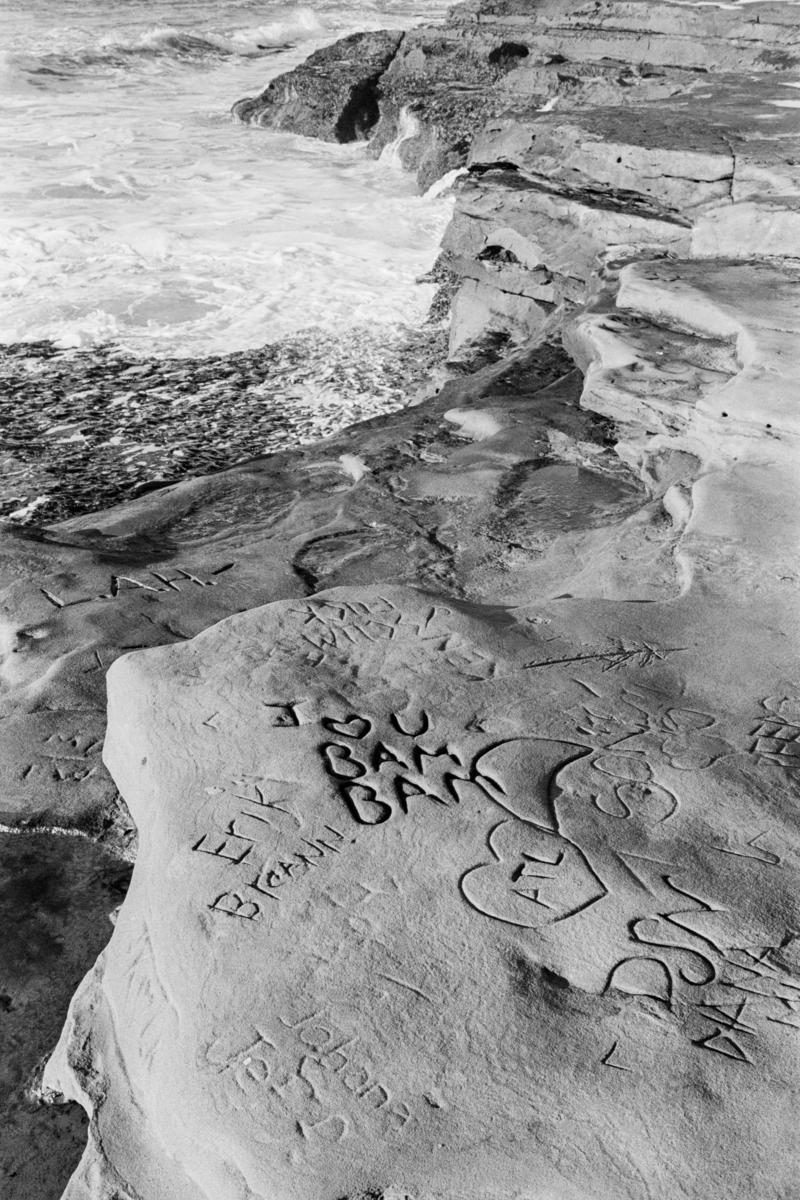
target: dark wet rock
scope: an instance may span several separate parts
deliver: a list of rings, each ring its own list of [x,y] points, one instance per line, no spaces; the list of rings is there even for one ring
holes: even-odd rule
[[[307,443],[354,421],[402,406],[420,390],[447,351],[439,313],[439,325],[389,334],[365,329],[353,330],[346,341],[313,330],[258,349],[198,359],[182,358],[136,359],[105,346],[92,350],[57,351],[49,342],[0,347],[0,419],[4,428],[0,440],[0,515],[19,527],[36,527],[99,508],[284,447]]]
[[[103,948],[111,930],[107,914],[124,899],[131,867],[85,839],[46,833],[10,835],[0,833],[0,919],[4,933],[0,942],[0,1118],[3,1128],[0,1172],[8,1195],[25,1200],[58,1200],[80,1156],[86,1136],[86,1118],[76,1105],[54,1108],[36,1097],[42,1062],[56,1038],[75,987],[89,963]]]
[[[291,73],[273,80],[259,96],[238,101],[233,108],[234,116],[247,123],[283,129],[329,141],[352,142],[367,137],[379,118],[380,80],[395,54],[403,36],[398,30],[354,34],[318,51]]]

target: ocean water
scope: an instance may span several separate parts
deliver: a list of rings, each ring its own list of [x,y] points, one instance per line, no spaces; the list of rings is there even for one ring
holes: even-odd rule
[[[361,145],[330,145],[237,124],[229,114],[233,101],[261,90],[272,76],[295,65],[320,45],[359,28],[402,27],[442,16],[448,5],[437,0],[321,0],[311,8],[260,0],[3,0],[0,102],[0,343],[48,338],[64,349],[113,345],[138,356],[200,356],[256,348],[308,328],[343,337],[354,328],[397,330],[423,321],[433,289],[414,280],[431,266],[452,203],[445,197],[421,197],[390,154],[375,162]]]

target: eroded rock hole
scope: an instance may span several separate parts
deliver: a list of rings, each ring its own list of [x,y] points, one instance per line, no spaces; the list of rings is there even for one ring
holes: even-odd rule
[[[477,255],[478,261],[493,262],[500,264],[521,265],[520,260],[513,251],[505,247],[496,244],[487,246]]]
[[[357,84],[352,90],[350,97],[335,126],[335,134],[338,141],[343,143],[363,140],[377,123],[380,116],[379,102],[380,92],[378,85],[379,74]]]
[[[505,69],[516,65],[522,59],[529,57],[529,49],[525,44],[516,42],[504,42],[489,53],[489,64]]]

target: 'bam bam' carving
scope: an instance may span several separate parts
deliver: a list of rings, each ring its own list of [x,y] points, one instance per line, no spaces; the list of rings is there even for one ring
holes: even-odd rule
[[[559,832],[550,801],[550,782],[560,766],[590,753],[589,748],[550,739],[512,739],[488,748],[467,763],[456,748],[432,738],[430,717],[424,710],[415,720],[393,713],[390,719],[391,733],[379,738],[370,719],[355,713],[340,721],[326,720],[326,728],[339,739],[320,748],[329,774],[337,781],[341,795],[352,818],[361,825],[377,826],[426,802],[447,807],[461,803],[459,784],[474,784],[513,818],[497,824],[488,837],[494,862],[469,869],[461,878],[461,892],[469,904],[481,913],[515,925],[531,928],[570,917],[601,898],[607,891],[580,848]],[[520,785],[510,796],[503,779],[518,781]]]
[[[351,714],[343,720],[323,719],[323,726],[337,739],[320,747],[326,770],[337,782],[340,793],[352,818],[361,825],[380,825],[399,812],[408,814],[410,804],[425,800],[446,807],[459,803],[458,782],[468,782],[471,777],[458,750],[446,744],[437,744],[429,738],[423,744],[419,739],[430,732],[431,724],[428,714],[424,710],[412,721],[393,713],[390,719],[391,733],[384,738],[379,736],[371,720],[363,716]]]

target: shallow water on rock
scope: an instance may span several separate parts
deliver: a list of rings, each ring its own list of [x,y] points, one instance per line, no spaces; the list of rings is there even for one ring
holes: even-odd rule
[[[0,424],[5,432],[0,445],[0,516],[17,525],[41,524],[114,505],[162,485],[226,468],[247,459],[314,441],[355,422],[403,407],[426,383],[433,366],[446,354],[445,332],[429,327],[397,334],[353,327],[346,342],[320,330],[286,338],[260,349],[200,358],[126,355],[103,348],[59,351],[49,342],[0,347]]]

